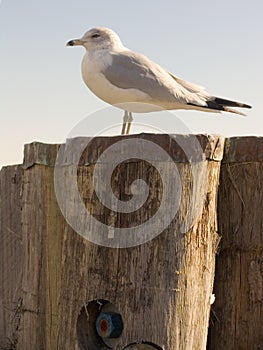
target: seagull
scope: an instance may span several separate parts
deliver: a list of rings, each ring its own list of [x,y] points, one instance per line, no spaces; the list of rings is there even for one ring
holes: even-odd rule
[[[152,61],[144,55],[133,51],[124,46],[119,37],[112,29],[102,27],[98,27],[89,30],[79,39],[70,40],[66,46],[82,46],[87,50],[82,61],[82,78],[89,89],[98,97],[108,103],[124,110],[124,114],[121,134],[129,134],[133,118],[132,113],[152,112],[158,110],[174,110],[178,109],[191,110],[196,110],[210,112],[229,112],[241,115],[245,115],[232,107],[247,108],[251,108],[251,106],[246,104],[214,96],[205,91],[203,87],[186,81],[177,77],[156,63]]]

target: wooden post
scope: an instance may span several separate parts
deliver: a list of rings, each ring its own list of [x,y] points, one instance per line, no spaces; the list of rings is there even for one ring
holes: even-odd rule
[[[216,300],[213,306],[213,323],[210,328],[209,344],[208,349],[215,350],[225,349],[254,350],[263,349],[263,138],[253,137],[235,137],[226,140],[224,156],[221,169],[218,206],[219,234],[222,236],[219,253],[217,257],[215,285],[214,291],[216,296]]]
[[[22,223],[21,214],[22,204],[21,199],[23,170],[21,165],[19,166],[14,165],[2,168],[0,174],[0,262],[0,349],[15,349],[16,342],[18,337],[18,329],[20,321],[22,301],[22,272],[21,268],[23,251],[22,246]]]
[[[192,349],[205,350],[214,275],[214,263],[218,242],[216,208],[216,200],[223,141],[220,137],[204,136],[178,136],[143,134],[124,137],[104,137],[93,139],[76,158],[74,152],[65,155],[66,150],[88,143],[87,139],[72,140],[60,149],[64,162],[56,166],[55,174],[73,173],[77,164],[77,187],[82,201],[95,219],[104,222],[105,232],[96,231],[96,226],[83,219],[82,214],[74,212],[76,197],[72,196],[72,188],[65,178],[57,177],[54,184],[54,167],[59,146],[36,143],[26,145],[23,169],[15,167],[1,170],[1,196],[6,197],[1,202],[1,235],[3,244],[1,251],[1,279],[8,282],[4,283],[5,293],[1,295],[3,304],[0,315],[0,328],[1,347],[8,347],[13,341],[17,350],[32,349],[117,349],[160,349],[171,350]],[[102,205],[95,194],[93,178],[96,164],[102,177],[112,166],[110,158],[99,158],[109,146],[124,141],[119,150],[113,150],[113,160],[123,154],[127,139],[135,157],[116,165],[111,177],[111,185],[115,195],[123,201],[129,201],[144,189],[144,184],[133,181],[141,178],[149,185],[149,191],[145,203],[134,212],[119,213]],[[7,248],[10,230],[18,237],[19,253],[10,249],[8,260],[2,257]],[[141,225],[141,230],[136,236],[141,244],[137,246],[130,235],[117,237],[118,228],[126,228],[126,235],[137,225]],[[92,233],[91,240],[104,239],[105,246],[93,243],[75,231],[79,229],[83,235],[83,227]],[[145,225],[158,211],[163,203],[166,209],[152,227]],[[165,151],[161,159],[157,157],[158,150],[147,154],[149,143],[156,144]],[[22,261],[15,275],[10,273],[10,266],[21,257]],[[15,186],[11,185],[10,176],[19,170]],[[171,208],[177,209],[173,218],[167,221]],[[138,154],[147,155],[147,161],[141,160]],[[66,222],[65,217],[74,226],[75,230]],[[15,202],[18,206],[17,211],[12,210]],[[60,203],[63,198],[69,200],[65,203]],[[15,286],[17,275],[21,277]],[[114,247],[118,242],[122,248]],[[178,208],[173,205],[178,202]]]

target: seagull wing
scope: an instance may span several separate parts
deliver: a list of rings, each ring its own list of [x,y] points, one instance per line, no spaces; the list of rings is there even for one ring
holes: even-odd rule
[[[119,52],[110,52],[112,62],[103,68],[102,73],[111,84],[122,89],[135,89],[149,96],[149,100],[144,102],[151,103],[164,106],[164,109],[194,109],[206,111],[212,111],[216,112],[225,111],[243,115],[242,113],[228,107],[251,108],[251,106],[242,103],[213,96],[206,92],[204,88],[198,85],[188,82],[177,77],[170,73],[160,66],[143,55],[127,49],[127,50]]]
[[[171,73],[169,71],[169,74],[176,82],[187,90],[191,93],[203,93],[205,90],[205,88],[196,84],[188,82],[175,76]]]
[[[206,108],[209,110],[220,111],[224,111],[233,113],[245,116],[245,114],[244,114],[228,107],[250,108],[251,108],[251,106],[246,104],[226,99],[218,97],[212,96],[205,92],[205,88],[195,84],[191,83],[188,82],[177,77],[170,73],[169,73],[174,80],[181,85],[190,92],[198,94],[203,93],[206,98]],[[189,104],[194,106],[199,107],[199,105],[195,103],[194,104],[190,103]]]
[[[176,104],[183,105],[190,103],[195,103],[205,107],[204,97],[208,95],[203,93],[203,89],[196,85],[185,82],[180,79],[175,77],[160,66],[147,58],[146,56],[129,50],[119,52],[110,52],[112,62],[102,70],[102,73],[111,84],[122,89],[135,89],[141,91],[149,96],[150,101],[158,103],[158,102],[171,104],[178,105]]]

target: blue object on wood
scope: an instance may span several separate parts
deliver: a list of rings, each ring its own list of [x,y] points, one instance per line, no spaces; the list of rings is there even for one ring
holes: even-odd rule
[[[96,330],[100,337],[105,338],[119,338],[123,330],[123,321],[121,316],[119,313],[111,312],[104,312],[100,313],[96,321]]]

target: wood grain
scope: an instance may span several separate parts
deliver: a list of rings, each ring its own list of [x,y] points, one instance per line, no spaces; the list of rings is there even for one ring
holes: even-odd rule
[[[24,248],[22,244],[22,190],[22,181],[23,171],[22,166],[15,165],[2,168],[0,174],[0,235],[1,239],[0,248],[0,349],[11,349],[15,348],[18,338],[18,330],[20,326],[20,321],[22,310],[22,277],[23,273],[22,268],[22,253]]]
[[[222,237],[216,266],[215,289],[216,301],[213,307],[215,318],[210,330],[208,349],[217,350],[225,349],[254,350],[263,349],[263,213],[263,138],[248,137],[232,138],[227,140],[221,171],[218,204],[219,233]]]
[[[17,343],[15,348],[19,350],[30,349],[104,349],[96,336],[92,339],[86,339],[94,336],[85,329],[98,309],[89,307],[91,301],[106,300],[116,306],[123,318],[124,330],[119,342],[113,349],[122,350],[129,344],[145,341],[167,350],[191,349],[201,350],[206,348],[206,344],[210,307],[210,298],[213,287],[215,256],[218,244],[216,202],[223,142],[222,138],[202,135],[198,136],[202,151],[202,158],[197,151],[190,161],[180,147],[166,135],[143,134],[138,136],[158,143],[172,156],[180,175],[182,186],[182,197],[178,212],[168,227],[163,227],[163,219],[159,220],[161,234],[144,244],[134,247],[119,249],[95,245],[76,233],[66,222],[57,204],[54,189],[54,163],[58,145],[33,144],[26,146],[23,175],[20,181],[22,210],[21,217],[17,216],[11,225],[22,228],[22,260],[20,268],[22,273],[19,295],[21,302],[18,327],[14,336]],[[127,161],[116,167],[114,179],[112,184],[115,192],[119,198],[129,198],[131,179],[143,178],[149,185],[150,195],[145,205],[138,211],[129,215],[114,214],[99,203],[94,194],[92,179],[94,164],[100,153],[119,138],[95,138],[79,159],[68,160],[67,166],[78,162],[78,188],[85,205],[97,219],[101,219],[105,224],[126,227],[143,222],[156,212],[162,196],[162,186],[157,172],[152,169],[147,162],[138,160]],[[193,193],[193,176],[198,178],[198,190]],[[193,136],[180,136],[187,145]],[[2,173],[5,182],[11,176],[7,173]],[[174,180],[171,175],[167,182],[172,184]],[[98,165],[107,169],[107,163]],[[10,217],[9,208],[4,216]],[[13,288],[7,287],[11,294]]]

